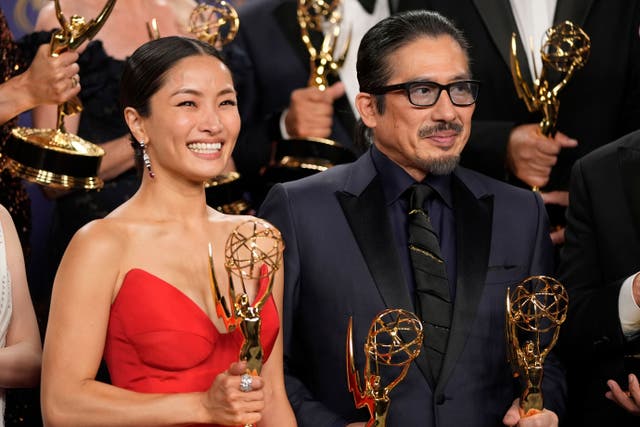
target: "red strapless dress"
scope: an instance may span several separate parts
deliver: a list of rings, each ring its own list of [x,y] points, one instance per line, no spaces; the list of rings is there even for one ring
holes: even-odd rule
[[[203,310],[178,289],[156,276],[141,269],[132,269],[126,274],[119,292],[111,307],[104,354],[113,385],[137,392],[158,393],[171,393],[204,391],[208,389],[217,375],[227,369],[232,362],[238,361],[239,353],[243,338],[239,329],[229,333],[220,333]],[[271,296],[262,308],[261,340],[264,350],[264,361],[268,358],[278,334],[279,322],[276,307]],[[260,284],[259,296],[266,290],[267,281]]]

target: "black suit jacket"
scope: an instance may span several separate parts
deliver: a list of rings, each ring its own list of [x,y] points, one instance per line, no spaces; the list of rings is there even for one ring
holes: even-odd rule
[[[562,151],[552,172],[549,185],[544,189],[567,189],[571,167],[576,160],[594,149],[636,129],[640,121],[640,40],[638,33],[640,22],[640,2],[635,0],[557,0],[554,24],[568,19],[581,26],[591,38],[591,55],[584,68],[576,71],[571,81],[559,94],[560,106],[558,130],[578,140],[580,146]],[[511,130],[515,125],[540,122],[541,115],[528,113],[522,100],[517,98],[509,66],[509,54],[511,34],[518,31],[511,9],[509,0],[408,0],[402,4],[402,8],[426,8],[436,10],[449,17],[461,28],[471,45],[470,64],[474,78],[483,81],[474,115],[473,129],[469,143],[462,154],[462,165],[503,180],[507,178],[505,167],[506,144]],[[529,72],[525,56],[529,53],[519,43],[518,49],[523,70],[528,76]]]
[[[356,411],[352,397],[347,391],[345,353],[345,341],[348,319],[353,316],[356,363],[361,371],[364,365],[363,346],[370,322],[384,308],[401,308],[414,311],[413,301],[396,251],[381,184],[369,152],[353,163],[335,167],[306,179],[274,186],[262,206],[261,215],[280,229],[285,240],[284,355],[287,392],[300,426],[334,426],[368,418],[366,413]],[[388,426],[497,426],[519,390],[506,359],[504,331],[506,288],[533,274],[548,273],[551,267],[550,244],[544,207],[538,195],[499,182],[460,167],[454,173],[452,189],[456,219],[457,279],[452,329],[439,383],[431,385],[424,356],[419,356],[404,381],[392,391]],[[563,413],[564,379],[554,357],[549,357],[545,376],[546,402],[548,407]],[[384,375],[383,385],[391,379]]]
[[[562,254],[559,277],[569,290],[569,316],[562,330],[561,348],[568,368],[571,421],[574,426],[638,426],[640,419],[626,416],[624,411],[605,398],[607,379],[614,379],[626,386],[626,377],[631,367],[625,364],[624,353],[640,353],[640,337],[630,342],[626,341],[622,332],[618,312],[618,294],[623,281],[640,270],[640,132],[636,131],[588,155],[576,163],[573,169],[570,191],[570,204],[567,214],[566,242]]]

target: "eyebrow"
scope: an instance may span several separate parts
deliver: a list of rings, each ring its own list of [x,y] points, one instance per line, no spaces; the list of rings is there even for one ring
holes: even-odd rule
[[[467,80],[472,79],[472,76],[470,72],[466,72],[466,73],[456,75],[449,79],[448,80],[448,81],[453,82],[463,80]],[[431,81],[435,81],[433,77],[434,76],[427,76],[424,75],[420,76],[416,76],[416,77],[409,80],[410,81],[423,82]]]
[[[172,97],[178,95],[185,94],[189,94],[194,95],[201,96],[204,94],[200,91],[195,89],[187,88],[181,88],[173,92],[170,96]],[[227,87],[219,91],[216,95],[217,96],[229,94],[234,94],[236,93],[235,89],[231,87]]]

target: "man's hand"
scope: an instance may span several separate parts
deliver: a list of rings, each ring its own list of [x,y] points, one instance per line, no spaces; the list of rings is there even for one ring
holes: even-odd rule
[[[528,124],[515,127],[511,132],[507,147],[507,166],[514,175],[530,186],[542,187],[548,183],[551,169],[557,162],[557,157],[561,149],[577,147],[578,142],[557,131],[554,139],[542,135],[538,124]]]
[[[353,423],[347,424],[347,426],[345,427],[365,427],[366,425],[366,423],[364,422],[355,422],[357,423]]]
[[[569,195],[568,191],[552,191],[550,192],[541,192],[540,194],[545,204],[561,206],[566,208],[569,204]],[[565,227],[560,227],[551,230],[550,237],[554,245],[559,245],[564,243],[565,239]]]
[[[629,391],[627,392],[623,391],[617,383],[616,381],[612,380],[607,381],[607,384],[611,391],[606,392],[605,396],[633,415],[640,417],[640,386],[637,377],[633,374],[629,374]],[[635,285],[636,279],[634,279],[634,287]]]
[[[503,425],[510,427],[558,427],[558,416],[553,412],[545,409],[533,415],[522,418],[520,414],[519,399],[516,399],[503,418]]]
[[[345,94],[345,90],[343,82],[337,82],[323,91],[313,87],[308,87],[294,90],[291,95],[289,109],[285,118],[285,124],[286,130],[291,138],[296,138],[313,137],[326,138],[330,136],[333,116],[333,102]]]

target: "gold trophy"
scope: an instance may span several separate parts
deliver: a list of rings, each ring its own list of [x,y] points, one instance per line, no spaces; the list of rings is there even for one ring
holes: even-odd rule
[[[78,113],[83,109],[80,100],[76,97],[58,106],[57,129],[36,129],[20,127],[14,128],[3,153],[4,166],[14,175],[45,186],[62,189],[100,189],[103,185],[102,180],[97,176],[104,150],[100,147],[84,140],[76,135],[67,133],[64,124],[64,117]],[[84,17],[73,15],[67,20],[61,9],[59,0],[55,0],[55,12],[62,29],[54,31],[50,44],[50,56],[57,56],[65,51],[77,49],[82,43],[93,38],[103,26],[114,7],[116,0],[107,0],[101,12],[93,19],[86,21]]]
[[[322,91],[326,90],[329,85],[328,78],[330,74],[336,74],[344,62],[350,43],[350,35],[347,35],[340,54],[335,53],[341,38],[342,8],[342,0],[298,0],[297,17],[301,32],[302,40],[310,54],[310,76],[308,85],[315,87]],[[327,169],[337,164],[352,162],[356,157],[352,152],[337,142],[326,138],[309,137],[300,139],[290,139],[278,141],[274,146],[272,157],[272,164],[268,169],[266,174],[269,180],[276,182],[294,179],[310,175]],[[310,31],[324,32],[324,36],[321,46],[317,47],[313,44]]]
[[[513,291],[507,288],[506,305],[506,325],[505,329],[507,344],[508,358],[512,366],[514,377],[519,377],[524,388],[520,400],[520,412],[522,417],[530,416],[542,410],[544,406],[542,393],[543,365],[545,359],[558,339],[561,324],[565,321],[568,305],[568,295],[563,285],[553,278],[545,276],[532,276],[519,283]]]
[[[543,135],[553,137],[556,131],[560,101],[558,97],[559,92],[565,87],[575,72],[586,64],[590,51],[590,40],[588,35],[578,26],[569,21],[565,21],[546,31],[540,53],[543,64],[539,76],[535,67],[531,89],[523,76],[517,56],[517,35],[513,32],[511,40],[511,72],[518,97],[523,99],[529,112],[540,111],[544,114],[539,126]],[[554,86],[549,80],[549,74],[552,70],[560,74]],[[533,191],[538,191],[538,187],[534,187]]]
[[[220,0],[211,4],[205,3],[199,3],[191,14],[188,30],[200,40],[212,45],[219,49],[233,40],[237,34],[239,27],[239,19],[236,11],[226,0]]]
[[[422,347],[423,336],[422,323],[413,313],[400,309],[386,309],[377,315],[372,321],[364,347],[365,360],[364,375],[364,390],[362,390],[358,371],[355,367],[352,332],[352,318],[349,319],[346,344],[347,350],[346,358],[348,387],[353,396],[357,408],[367,407],[371,417],[366,426],[371,427],[384,427],[390,404],[389,392],[404,379],[411,363],[419,354]],[[400,372],[394,380],[383,386],[380,365],[400,368]]]
[[[240,22],[237,12],[229,2],[223,0],[209,2],[199,2],[191,13],[188,26],[188,31],[200,40],[220,49],[234,39],[239,29]],[[243,197],[244,189],[239,172],[231,172],[213,178],[205,182],[207,203],[223,213],[232,214],[241,214],[248,213],[250,209],[249,203]]]
[[[252,219],[242,223],[234,229],[228,238],[225,247],[225,265],[228,275],[228,301],[221,293],[215,275],[212,248],[209,244],[209,255],[211,287],[218,317],[222,319],[228,331],[232,331],[239,327],[243,335],[244,339],[239,355],[240,360],[247,361],[247,373],[254,375],[260,374],[263,361],[263,351],[260,339],[261,318],[259,313],[271,294],[276,272],[280,267],[282,259],[283,242],[278,230],[269,224],[258,219]],[[246,283],[258,283],[261,289],[266,282],[266,290],[252,302],[247,291]]]

